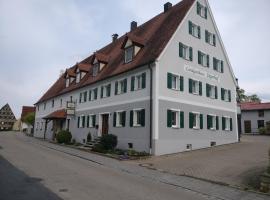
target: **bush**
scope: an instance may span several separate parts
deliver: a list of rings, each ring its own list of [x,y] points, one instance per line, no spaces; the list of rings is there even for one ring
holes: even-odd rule
[[[65,143],[67,144],[71,142],[72,136],[70,132],[68,131],[62,130],[61,132],[60,130],[56,136],[56,139],[58,143]]]
[[[90,132],[89,132],[87,136],[87,142],[91,142],[92,140],[92,136]]]
[[[108,135],[103,135],[100,140],[100,144],[102,145],[105,150],[110,150],[114,149],[117,145],[117,136],[116,136],[112,134],[106,134]]]
[[[105,153],[108,152],[104,149],[103,145],[99,144],[95,144],[92,149],[92,151],[101,153]]]
[[[266,128],[262,127],[260,128],[259,129],[259,133],[263,135],[266,134]]]

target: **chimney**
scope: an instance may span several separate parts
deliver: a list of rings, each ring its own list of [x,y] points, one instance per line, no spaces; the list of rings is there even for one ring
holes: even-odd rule
[[[136,21],[132,21],[131,24],[130,31],[132,31],[136,29],[137,27],[137,22]]]
[[[165,13],[172,7],[172,3],[168,2],[165,4],[164,5],[164,13]]]
[[[118,34],[116,33],[112,35],[112,42],[115,42],[117,40],[118,36]]]

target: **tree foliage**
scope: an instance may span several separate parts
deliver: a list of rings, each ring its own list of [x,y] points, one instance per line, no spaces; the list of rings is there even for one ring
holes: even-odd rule
[[[35,113],[33,112],[29,113],[22,119],[23,122],[29,125],[32,125],[33,126],[35,122]]]
[[[245,90],[240,88],[237,90],[238,100],[238,101],[242,103],[245,102],[261,102],[261,101],[260,97],[256,94],[248,95],[245,94]]]

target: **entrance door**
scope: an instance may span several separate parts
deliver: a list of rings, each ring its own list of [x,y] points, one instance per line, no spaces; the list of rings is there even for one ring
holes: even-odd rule
[[[245,134],[246,133],[251,133],[251,121],[250,120],[248,121],[244,121]]]
[[[103,114],[102,117],[102,135],[108,134],[109,124],[109,114]]]

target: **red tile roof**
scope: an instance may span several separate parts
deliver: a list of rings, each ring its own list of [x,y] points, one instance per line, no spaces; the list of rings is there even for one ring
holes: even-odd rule
[[[266,103],[260,103],[252,102],[249,102],[245,103],[241,103],[240,106],[242,111],[257,110],[270,110],[270,102]]]
[[[66,113],[65,109],[60,109],[62,110],[58,110],[51,113],[42,119],[66,119]]]
[[[27,114],[35,112],[35,107],[29,106],[23,106],[22,108],[21,119],[23,119]]]
[[[47,92],[39,99],[38,103],[71,91],[117,75],[154,62],[159,56],[180,24],[193,4],[195,0],[183,0],[164,13],[163,12],[153,18],[135,29],[131,32],[122,36],[115,41],[110,43],[110,44],[99,50],[95,53],[106,55],[108,63],[98,75],[94,77],[88,72],[78,84],[73,83],[67,89],[65,86],[65,75],[61,76]],[[128,63],[124,63],[124,51],[121,47],[127,36],[129,37],[137,43],[143,43],[144,47],[141,49],[132,62]],[[93,54],[79,63],[90,65],[94,55]],[[75,71],[76,65],[69,69]],[[91,72],[93,67],[91,64],[89,72]]]

